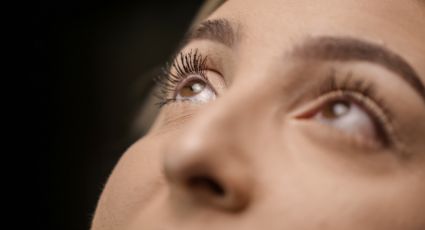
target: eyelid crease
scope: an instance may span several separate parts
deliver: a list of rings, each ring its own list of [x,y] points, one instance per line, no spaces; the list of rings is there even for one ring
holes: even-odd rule
[[[308,102],[300,108],[290,113],[290,117],[297,119],[304,119],[309,118],[323,106],[327,102],[340,99],[350,100],[363,108],[371,116],[374,123],[379,125],[378,129],[383,129],[384,138],[382,138],[379,130],[377,131],[385,146],[392,148],[403,157],[409,155],[406,150],[406,148],[395,130],[394,120],[391,112],[386,105],[384,100],[379,97],[376,92],[375,87],[372,83],[354,79],[353,74],[350,72],[346,75],[342,83],[337,81],[335,69],[331,69],[330,74],[313,93],[312,101]]]
[[[331,68],[329,73],[327,77],[323,83],[314,93],[315,98],[321,97],[321,96],[331,92],[339,91],[346,92],[355,92],[359,93],[365,97],[373,100],[385,114],[389,122],[394,123],[394,115],[388,107],[385,102],[377,93],[375,84],[362,79],[356,79],[351,71],[344,76],[342,81],[338,81],[336,75],[337,73],[335,68]]]
[[[345,62],[352,61],[361,61],[373,63],[380,65],[395,73],[399,77],[412,87],[425,104],[425,87],[419,76],[411,65],[400,55],[379,44],[352,37],[317,36],[319,37],[309,37],[303,41],[300,45],[295,46],[293,50],[289,54],[292,56],[304,59],[316,59],[326,61],[341,61]]]

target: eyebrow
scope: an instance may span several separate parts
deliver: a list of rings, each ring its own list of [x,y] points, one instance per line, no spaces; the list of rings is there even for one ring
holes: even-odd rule
[[[411,86],[422,98],[425,103],[425,88],[418,75],[412,67],[399,55],[380,45],[349,37],[337,37],[323,36],[323,37],[307,38],[300,46],[296,46],[291,53],[292,56],[300,57],[305,59],[309,58],[330,61],[342,61],[346,62],[351,61],[361,61],[375,63],[382,66],[395,73]]]
[[[382,66],[391,71],[396,73],[416,91],[421,97],[425,104],[425,87],[417,73],[408,63],[404,58],[399,55],[380,45],[363,40],[349,37],[318,36],[320,37],[311,37],[304,40],[301,44],[296,46],[289,54],[292,56],[308,59],[308,58],[328,61],[361,61],[375,63]],[[239,40],[239,36],[233,28],[231,23],[225,19],[216,19],[203,22],[197,27],[189,32],[183,42],[183,46],[195,40],[208,40],[220,43],[230,48]]]
[[[224,19],[215,19],[213,20],[208,20],[203,22],[198,26],[187,34],[183,41],[183,46],[184,46],[194,40],[209,40],[217,42],[231,48],[237,40],[237,36],[231,24],[228,20]]]

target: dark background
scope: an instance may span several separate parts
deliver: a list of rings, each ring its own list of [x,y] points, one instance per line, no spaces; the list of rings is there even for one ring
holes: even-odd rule
[[[35,198],[39,205],[48,205],[47,216],[44,208],[37,209],[39,216],[34,224],[38,224],[42,229],[80,230],[88,229],[101,190],[110,172],[121,155],[137,136],[130,135],[130,127],[151,83],[151,71],[164,63],[174,51],[203,1],[146,1],[128,2],[115,0],[107,1],[94,0],[80,1],[42,1],[36,10],[37,16],[31,19],[38,33],[34,33],[38,65],[33,85],[36,90],[43,92],[29,108],[38,119],[39,130],[46,130],[46,135],[42,132],[35,133],[33,141],[40,145],[48,144],[35,161],[38,168],[34,175],[38,176],[39,195]],[[44,105],[48,114],[41,114],[36,113]]]

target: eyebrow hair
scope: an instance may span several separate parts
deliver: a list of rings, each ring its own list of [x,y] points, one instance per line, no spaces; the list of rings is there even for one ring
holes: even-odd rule
[[[194,40],[200,40],[204,39],[213,41],[226,45],[224,46],[233,47],[237,37],[235,31],[232,27],[231,23],[225,19],[215,19],[213,20],[208,20],[203,22],[198,26],[187,34],[183,40],[183,46]]]
[[[290,54],[294,56],[304,58],[310,58],[331,61],[362,61],[375,63],[382,66],[395,73],[411,86],[422,98],[425,103],[425,88],[418,75],[412,67],[399,55],[380,45],[349,37],[336,37],[324,36],[322,37],[307,38],[301,45],[295,47],[295,48]]]
[[[350,37],[318,36],[320,37],[311,37],[306,39],[292,50],[291,55],[303,58],[310,58],[331,61],[362,61],[375,63],[382,66],[395,73],[411,86],[421,97],[425,104],[425,87],[418,75],[405,59],[399,55],[380,45],[366,41]],[[239,36],[232,27],[232,23],[225,19],[215,19],[202,22],[199,26],[195,28],[188,33],[183,41],[182,47],[194,40],[209,40],[220,43],[230,48],[232,48],[237,41]]]

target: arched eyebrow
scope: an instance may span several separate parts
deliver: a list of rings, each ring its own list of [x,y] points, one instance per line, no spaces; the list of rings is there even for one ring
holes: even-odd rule
[[[340,61],[344,62],[353,61],[359,61],[375,63],[395,73],[411,86],[421,97],[425,104],[425,88],[418,75],[411,65],[401,56],[382,46],[377,44],[355,38],[347,37],[341,37],[323,36],[321,37],[314,37],[305,39],[300,45],[295,47],[290,53],[290,56],[297,57],[304,59],[315,59],[327,61]]]
[[[349,37],[319,36],[306,38],[302,42],[289,52],[290,57],[306,59],[314,59],[328,61],[340,61],[344,62],[355,61],[361,61],[375,63],[393,72],[414,89],[421,97],[425,104],[425,87],[417,73],[408,63],[403,57],[381,45],[360,39]],[[200,25],[189,32],[183,42],[183,46],[195,40],[208,40],[222,44],[232,49],[240,39],[239,31],[234,30],[235,25],[225,19],[215,19],[202,22]]]

